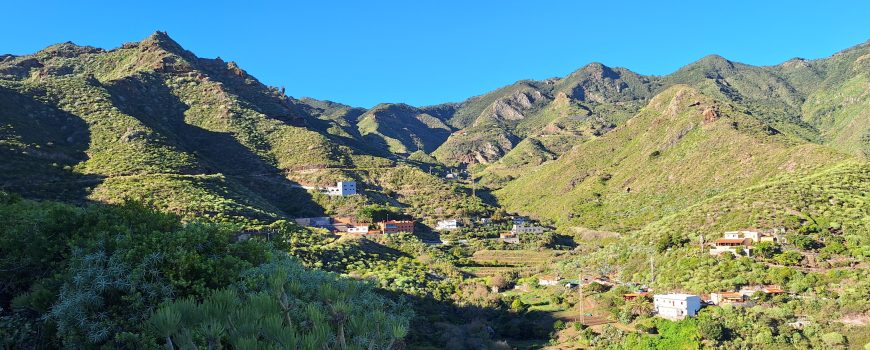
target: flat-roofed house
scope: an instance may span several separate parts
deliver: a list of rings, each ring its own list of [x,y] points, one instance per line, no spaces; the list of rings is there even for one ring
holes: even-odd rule
[[[348,196],[357,194],[357,186],[355,181],[340,181],[333,187],[326,187],[326,193],[331,196]]]
[[[544,276],[540,276],[538,280],[538,284],[542,286],[554,286],[559,284],[559,279],[557,276],[549,275],[542,275]]]
[[[437,222],[436,226],[436,230],[455,230],[459,228],[459,221],[456,219],[449,219],[447,220],[441,220]]]
[[[390,220],[388,221],[384,221],[379,223],[381,231],[385,234],[398,233],[402,232],[413,233],[414,231],[414,221],[406,220]]]
[[[511,229],[511,233],[517,234],[540,234],[544,232],[544,228],[537,226],[525,224],[514,224]]]
[[[513,217],[512,218],[512,223],[515,224],[524,224],[528,222],[529,220],[529,218],[525,216],[515,216]]]
[[[701,307],[701,299],[698,295],[686,294],[675,294],[658,294],[653,296],[655,310],[658,316],[670,320],[681,320],[687,317],[691,317],[696,316]]]
[[[365,223],[358,223],[354,224],[351,224],[347,226],[347,233],[368,234],[369,232],[369,224]]]

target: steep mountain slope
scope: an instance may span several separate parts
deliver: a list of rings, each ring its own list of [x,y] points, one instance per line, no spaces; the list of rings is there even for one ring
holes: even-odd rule
[[[754,184],[780,173],[809,173],[816,169],[849,158],[845,155],[781,133],[748,114],[740,106],[717,100],[685,85],[676,85],[659,94],[637,115],[607,134],[577,146],[563,157],[513,181],[495,194],[506,208],[554,220],[561,224],[621,231],[639,228],[648,223],[711,196]]]
[[[418,151],[423,151],[427,153],[434,151],[436,147],[444,142],[450,134],[451,128],[440,119],[420,109],[404,104],[382,104],[372,108],[359,117],[357,124],[360,133],[366,142],[396,154],[406,155]]]
[[[819,130],[821,139],[827,144],[850,153],[862,155],[866,157],[870,156],[870,104],[870,42],[839,53],[826,60],[793,62],[781,66],[782,70],[789,69],[792,75],[817,77],[818,71],[825,71],[824,80],[818,80],[817,89],[810,93],[802,107],[801,113],[803,120],[812,125]]]
[[[792,232],[807,224],[813,224],[822,229],[831,227],[864,240],[870,240],[870,175],[870,163],[861,161],[846,161],[839,165],[820,171],[809,176],[784,175],[758,185],[719,195],[687,208],[653,223],[641,230],[640,235],[656,239],[672,232],[691,234],[726,231],[738,227],[782,227]]]
[[[712,97],[740,105],[760,120],[781,132],[814,142],[828,144],[835,148],[859,155],[870,138],[861,113],[866,110],[867,80],[866,76],[870,45],[865,43],[823,59],[811,60],[793,59],[777,66],[762,67],[733,62],[716,55],[707,56],[666,76],[644,76],[623,68],[613,68],[597,63],[590,64],[564,77],[538,81],[525,80],[457,104],[446,105],[450,124],[462,130],[447,140],[434,154],[440,161],[451,165],[495,162],[524,139],[537,133],[551,120],[553,114],[546,112],[562,95],[589,115],[619,124],[630,118],[655,95],[676,84],[689,85]],[[583,140],[573,140],[572,145]]]
[[[4,160],[0,180],[3,188],[38,198],[115,202],[127,199],[145,200],[157,206],[192,217],[201,216],[239,220],[269,221],[289,216],[318,214],[324,210],[324,203],[319,203],[296,183],[320,184],[319,168],[345,169],[323,180],[333,181],[355,176],[357,169],[396,167],[387,149],[374,145],[358,130],[364,111],[331,102],[288,98],[278,89],[265,86],[230,61],[198,58],[160,31],[142,41],[108,51],[66,43],[55,45],[30,56],[4,56],[0,65],[0,133]],[[433,134],[419,130],[428,143]],[[421,170],[410,168],[416,176],[425,176]],[[438,125],[446,136],[446,124]],[[402,197],[391,199],[403,205]]]

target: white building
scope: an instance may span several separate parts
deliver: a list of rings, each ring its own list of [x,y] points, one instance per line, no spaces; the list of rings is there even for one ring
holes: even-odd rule
[[[350,233],[366,234],[369,233],[369,225],[367,224],[350,224],[352,225],[348,225],[347,232]]]
[[[737,239],[742,238],[751,239],[752,243],[756,243],[760,241],[761,236],[759,232],[755,231],[743,230],[733,231],[725,232],[723,238],[728,239]]]
[[[436,230],[455,230],[459,228],[459,223],[457,219],[450,219],[448,220],[442,220],[438,221],[436,226]]]
[[[778,240],[775,235],[748,230],[739,230],[737,231],[729,231],[724,233],[723,237],[713,242],[713,246],[709,252],[712,255],[718,255],[727,252],[736,255],[743,253],[750,256],[752,252],[752,246],[756,243],[764,241],[768,241],[776,243]]]
[[[331,196],[348,196],[357,194],[357,187],[355,181],[339,181],[335,187],[326,187],[326,193]]]
[[[659,294],[654,296],[654,308],[659,317],[671,320],[680,320],[689,317],[696,316],[701,307],[701,300],[698,295],[684,294]]]
[[[529,221],[528,217],[522,216],[515,216],[513,217],[512,218],[512,223],[516,225],[522,225],[528,222]]]
[[[540,234],[544,232],[544,228],[542,227],[532,225],[520,224],[514,224],[510,232],[516,235],[523,234]]]
[[[538,280],[538,284],[542,286],[554,286],[559,284],[559,278],[556,276],[540,276]]]

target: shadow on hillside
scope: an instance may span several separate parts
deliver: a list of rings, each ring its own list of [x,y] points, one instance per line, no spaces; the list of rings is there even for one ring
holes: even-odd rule
[[[484,188],[480,188],[475,191],[476,196],[480,198],[484,203],[492,206],[500,208],[501,206],[497,197],[494,196],[489,189]]]
[[[452,302],[394,292],[387,292],[394,297],[407,301],[413,308],[415,316],[412,320],[407,342],[418,347],[429,346],[442,349],[481,349],[492,348],[493,342],[506,341],[510,344],[517,341],[526,342],[536,340],[546,340],[554,330],[553,324],[556,320],[551,313],[539,311],[515,312],[508,310],[505,306],[495,307],[484,307],[469,305],[458,305]]]
[[[333,134],[328,131],[334,124],[326,120],[311,117],[311,107],[290,98],[274,89],[259,83],[250,84],[253,77],[246,74],[240,74],[235,70],[230,68],[227,63],[220,60],[206,59],[198,59],[199,67],[212,79],[222,83],[222,88],[231,94],[241,97],[245,100],[255,102],[248,107],[271,118],[292,126],[301,127],[318,132],[333,142],[369,152],[371,155],[382,156],[390,155],[386,148],[380,149],[364,142],[354,124],[341,128],[352,137],[347,137]],[[362,112],[358,114],[349,116],[356,119]]]
[[[506,304],[490,307],[470,305],[459,305],[448,300],[439,300],[433,297],[412,295],[403,292],[378,289],[394,300],[403,301],[414,310],[415,316],[411,321],[410,331],[406,341],[416,348],[459,349],[491,349],[494,342],[505,340],[509,343],[516,341],[545,341],[554,330],[553,326],[556,319],[552,313],[538,311],[518,312],[510,311]],[[390,247],[372,239],[364,238],[350,250],[359,249],[373,259],[384,260],[396,260],[401,257],[412,258],[410,254]],[[463,283],[462,288],[470,289],[462,292],[464,299],[486,299],[492,295],[488,287]],[[344,254],[330,257],[320,257],[325,261],[336,261],[346,257]],[[427,279],[439,277],[428,275]],[[451,298],[448,294],[443,298]]]
[[[103,181],[101,176],[76,173],[72,169],[75,165],[88,159],[86,152],[89,146],[91,137],[88,124],[80,117],[39,101],[30,96],[8,88],[0,87],[0,140],[7,142],[0,149],[0,188],[33,199],[47,199],[79,203],[86,202],[89,190]]]
[[[283,172],[246,146],[231,133],[210,131],[187,122],[184,115],[190,107],[173,94],[158,76],[151,75],[140,75],[114,81],[105,88],[111,92],[115,106],[125,113],[137,118],[143,123],[167,138],[181,149],[196,156],[202,165],[209,171],[223,174],[229,181],[242,187],[255,195],[254,206],[260,198],[289,216],[306,216],[321,215],[324,209],[315,202],[310,194],[296,183],[287,179]],[[217,109],[209,116],[192,116],[211,118],[206,122],[219,123],[223,122],[238,128],[254,128],[254,125],[233,125],[243,120],[229,120],[233,117],[227,112],[219,112],[216,106],[211,106]],[[248,143],[260,147],[259,151],[265,154],[268,150],[264,140],[249,139]]]

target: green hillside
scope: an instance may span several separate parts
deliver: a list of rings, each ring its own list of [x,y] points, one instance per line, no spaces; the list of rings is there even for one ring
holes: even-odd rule
[[[421,150],[427,153],[434,151],[436,147],[445,141],[453,130],[440,119],[412,106],[401,104],[381,104],[367,111],[359,117],[357,125],[359,132],[367,143],[371,145],[378,145],[382,148],[388,150],[392,153],[406,155]]]
[[[521,81],[463,101],[422,107],[386,102],[367,110],[330,101],[285,96],[284,89],[266,86],[232,62],[197,57],[162,32],[109,50],[62,42],[30,55],[0,55],[0,223],[0,348],[280,348],[329,349],[684,348],[856,348],[870,340],[870,268],[870,42],[819,60],[793,59],[775,66],[751,66],[711,54],[666,76],[647,76],[593,62],[561,78]],[[751,294],[751,307],[706,306],[698,317],[676,322],[654,318],[650,301],[623,298],[644,284],[659,292],[709,293],[765,285],[781,286],[785,294]],[[369,222],[405,218],[416,221],[415,234],[343,234],[295,225],[293,218],[325,215]],[[702,246],[729,230],[776,229],[776,243],[754,245],[751,253],[712,255]],[[322,189],[339,181],[356,181],[358,196],[328,196]],[[531,215],[529,233],[509,234],[517,215]],[[453,231],[431,229],[442,219],[458,220]],[[574,286],[571,279],[602,278]]]
[[[688,85],[713,98],[737,104],[764,123],[786,134],[817,143],[824,143],[847,153],[862,155],[869,136],[863,113],[866,109],[867,68],[870,46],[866,43],[840,52],[830,57],[816,60],[794,59],[775,66],[754,66],[730,61],[720,56],[709,55],[666,76],[643,76],[622,68],[613,68],[597,63],[590,64],[564,77],[540,81],[525,80],[463,102],[442,106],[450,124],[463,130],[446,141],[434,154],[440,161],[451,165],[495,162],[525,138],[538,133],[551,121],[553,105],[567,100],[591,116],[619,125],[638,112],[655,95],[674,85]]]
[[[619,231],[635,229],[711,196],[752,185],[782,173],[810,173],[815,170],[848,158],[848,156],[783,134],[745,113],[737,106],[711,98],[688,86],[675,86],[658,95],[635,117],[603,136],[577,146],[561,158],[510,182],[495,194],[506,208],[554,220],[560,224]]]
[[[160,31],[142,41],[108,51],[66,43],[52,46],[30,56],[7,56],[0,64],[0,142],[4,158],[0,180],[3,188],[37,198],[117,203],[127,199],[141,200],[189,218],[202,216],[231,221],[269,222],[279,218],[320,214],[327,208],[299,187],[297,183],[329,185],[323,173],[333,168],[351,171],[327,180],[338,181],[360,169],[395,167],[394,152],[403,154],[418,150],[431,151],[446,138],[451,129],[437,118],[405,105],[367,111],[331,102],[287,97],[278,89],[265,86],[230,61],[198,58]],[[373,137],[398,141],[400,150],[373,141]],[[370,200],[406,206],[399,200],[377,197]],[[455,196],[457,204],[467,202],[460,196]],[[429,185],[443,182],[436,178]]]
[[[726,193],[698,203],[644,227],[639,234],[659,237],[672,232],[689,235],[720,232],[746,227],[775,228],[782,227],[789,231],[796,231],[811,224],[822,229],[835,228],[860,242],[870,241],[870,163],[863,161],[847,161],[833,167],[806,176],[787,174],[758,185]],[[866,244],[860,243],[855,247],[868,253]]]

